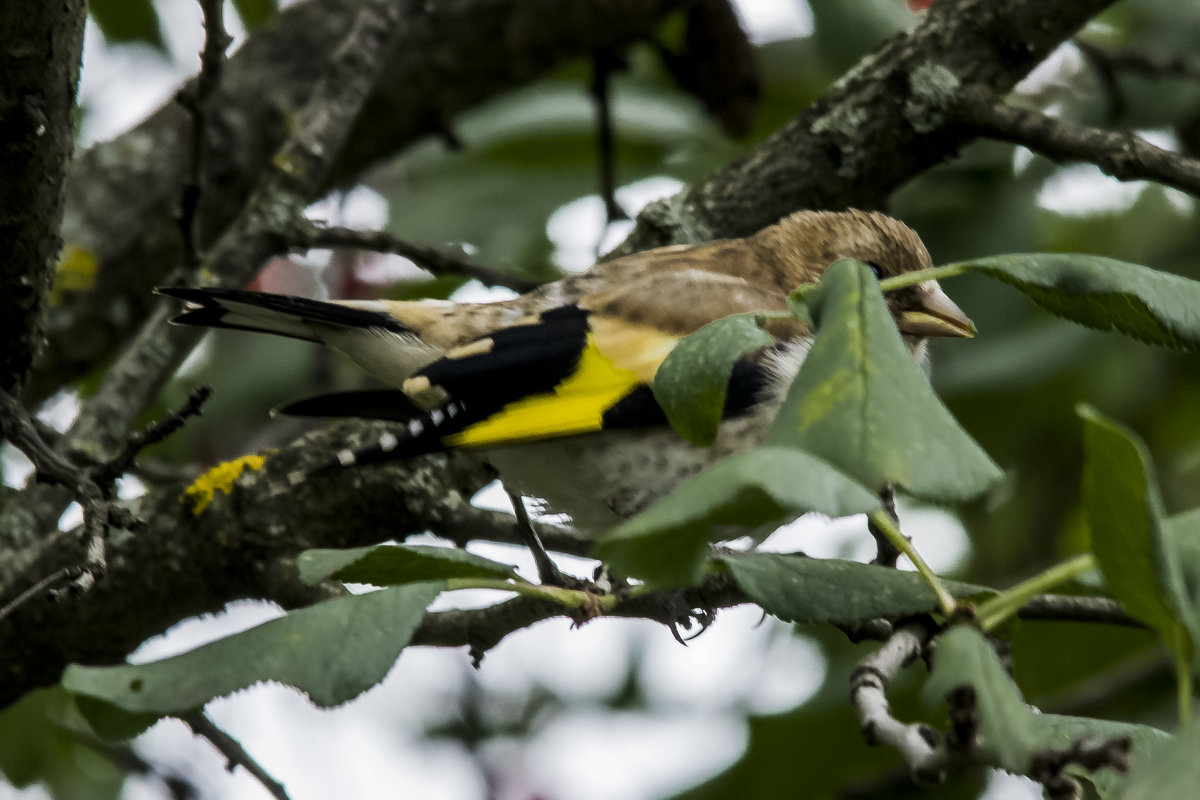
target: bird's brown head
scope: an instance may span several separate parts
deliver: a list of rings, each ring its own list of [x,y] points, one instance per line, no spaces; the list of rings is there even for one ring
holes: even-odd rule
[[[788,292],[801,284],[816,282],[828,267],[839,259],[849,258],[868,264],[881,280],[886,278],[933,267],[930,255],[916,232],[900,221],[878,212],[852,210],[839,212],[821,211],[802,211],[791,215],[754,235],[750,241],[758,253],[758,258],[777,278],[779,288]],[[902,334],[918,337],[972,337],[975,328],[966,316],[945,294],[933,280],[888,293],[886,300]]]

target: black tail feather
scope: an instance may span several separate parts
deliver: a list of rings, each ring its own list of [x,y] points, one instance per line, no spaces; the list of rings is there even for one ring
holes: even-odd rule
[[[160,287],[155,290],[159,294],[185,301],[193,306],[174,318],[173,322],[181,324],[267,332],[315,341],[320,341],[316,336],[305,331],[302,323],[311,322],[350,328],[374,328],[401,333],[412,332],[409,328],[386,313],[329,302],[272,293],[216,287]],[[276,327],[267,321],[272,318],[290,322],[292,326]],[[260,310],[261,327],[255,319],[255,310]]]
[[[414,419],[422,419],[428,416],[428,412],[414,403],[404,392],[394,389],[337,392],[319,395],[294,401],[273,410],[271,415],[281,415],[325,418],[330,417],[352,417],[395,421],[406,423]]]

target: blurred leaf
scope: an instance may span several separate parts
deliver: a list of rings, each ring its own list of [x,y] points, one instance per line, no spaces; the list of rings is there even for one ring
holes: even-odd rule
[[[936,706],[957,690],[968,687],[975,691],[975,718],[978,724],[977,745],[989,762],[1018,774],[1027,773],[1032,752],[1038,747],[1032,712],[1026,707],[1018,689],[999,661],[992,646],[983,634],[973,627],[959,624],[936,637],[931,675],[921,695],[928,706]]]
[[[1167,747],[1173,738],[1165,732],[1150,726],[1072,716],[1039,714],[1033,716],[1032,725],[1039,748],[1068,749],[1074,741],[1086,737],[1094,744],[1104,740],[1128,737],[1133,741],[1130,755],[1132,775],[1138,775],[1146,764]],[[1119,797],[1118,790],[1130,781],[1130,777],[1110,768],[1089,772],[1073,764],[1067,771],[1087,781],[1104,800]]]
[[[1200,282],[1129,263],[1093,255],[1035,253],[1006,255],[960,262],[965,266],[1010,284],[1051,312],[1086,326],[1102,330],[1115,330],[1147,343],[1165,346],[1194,349],[1200,347]]]
[[[1084,420],[1084,447],[1083,502],[1094,553],[1110,593],[1134,616],[1158,631],[1171,651],[1190,662],[1193,656],[1194,615],[1189,609],[1176,552],[1164,538],[1162,505],[1145,446],[1129,431],[1087,406],[1080,406],[1079,413]]]
[[[763,319],[759,314],[747,313],[730,316],[706,325],[682,340],[673,348],[656,372],[653,383],[654,395],[674,429],[690,443],[699,447],[707,447],[715,442],[724,408],[727,389],[735,362],[749,351],[774,344],[774,339],[762,329]]]
[[[764,447],[722,459],[634,518],[619,526],[595,543],[594,554],[621,575],[641,578],[654,585],[690,585],[702,578],[708,541],[745,535],[749,529],[774,527],[811,510],[836,517],[878,509],[880,500],[823,461],[804,453],[784,448]]]
[[[1001,476],[1000,470],[952,417],[933,392],[925,376],[906,350],[869,267],[846,259],[832,265],[819,283],[801,296],[819,329],[817,336],[768,435],[771,444],[794,447],[818,455],[875,491],[893,482],[914,496],[934,500],[967,500],[983,492]]]
[[[88,6],[89,12],[109,43],[139,42],[147,44],[161,51],[166,51],[156,10],[151,0],[89,0]]]
[[[845,625],[877,618],[895,618],[940,610],[937,599],[927,583],[916,573],[856,562],[751,552],[742,554],[722,554],[719,560],[728,565],[737,584],[768,613],[790,622]],[[957,597],[972,597],[994,593],[991,589],[945,580],[945,587]]]
[[[421,545],[386,545],[349,549],[313,549],[302,552],[296,560],[302,582],[312,585],[331,577],[338,581],[386,586],[454,578],[489,577],[504,579],[514,577],[514,567],[478,556],[459,548]]]
[[[1132,773],[1121,792],[1115,796],[1123,800],[1193,800],[1197,795],[1197,788],[1200,784],[1200,758],[1196,758],[1200,750],[1200,725],[1191,724],[1172,739],[1163,734],[1163,741],[1151,746],[1150,757],[1144,760],[1139,759],[1138,769]]]
[[[172,658],[146,664],[105,667],[68,666],[62,683],[72,693],[105,701],[129,712],[167,715],[196,710],[212,699],[264,681],[276,681],[300,689],[317,705],[327,707],[346,702],[382,680],[422,619],[426,606],[440,593],[444,584],[433,582],[382,589],[372,593],[338,598],[316,604]]]
[[[234,5],[241,20],[248,30],[252,30],[258,27],[270,19],[277,9],[277,0],[233,0]]]
[[[1174,555],[1179,567],[1180,587],[1183,594],[1183,599],[1193,614],[1200,613],[1200,509],[1193,510],[1164,519],[1161,524],[1163,534],[1170,550]]]
[[[76,709],[72,697],[59,686],[31,691],[0,713],[0,773],[13,787],[24,788],[40,782],[56,800],[102,800],[119,797],[126,773],[88,743],[88,728]]]

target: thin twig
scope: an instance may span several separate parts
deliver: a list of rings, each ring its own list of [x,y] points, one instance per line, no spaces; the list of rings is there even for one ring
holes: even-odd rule
[[[991,93],[978,87],[966,87],[957,92],[951,104],[951,114],[981,135],[1021,145],[1054,161],[1075,160],[1094,164],[1107,174],[1122,181],[1152,180],[1200,197],[1200,159],[1189,158],[1157,147],[1132,133],[1120,133],[1079,125],[1069,125],[1037,112],[1008,105]]]
[[[206,38],[201,53],[201,69],[195,82],[180,92],[177,99],[191,114],[191,138],[190,169],[182,191],[180,214],[180,224],[184,248],[184,262],[188,270],[194,272],[201,263],[200,244],[203,234],[200,204],[205,178],[205,161],[208,130],[207,112],[210,98],[219,84],[226,50],[232,41],[224,26],[223,15],[223,0],[198,0],[203,15]]]
[[[1103,597],[1045,594],[1032,599],[1020,608],[1018,615],[1021,619],[1085,622],[1092,622],[1144,629],[1148,627],[1145,623],[1128,614],[1117,601]]]
[[[182,721],[190,727],[194,734],[208,741],[226,759],[228,771],[232,771],[235,767],[240,766],[247,770],[276,800],[290,800],[284,787],[262,768],[237,740],[214,723],[207,714],[200,712],[181,717]]]
[[[67,488],[82,507],[87,544],[84,564],[62,567],[23,591],[0,609],[0,621],[35,596],[46,592],[54,599],[87,592],[107,570],[107,533],[111,524],[134,524],[113,503],[116,489],[115,480],[126,472],[142,447],[161,441],[181,427],[187,419],[198,414],[211,393],[211,387],[202,386],[192,392],[184,406],[141,431],[130,434],[121,453],[108,462],[80,465],[60,454],[42,440],[28,412],[8,393],[0,391],[0,430],[29,457],[34,466],[37,479],[59,484]]]
[[[605,48],[593,55],[593,78],[590,90],[596,107],[597,147],[599,160],[600,188],[606,214],[606,223],[628,219],[628,215],[616,201],[615,192],[616,186],[613,117],[611,102],[611,75],[623,65],[619,52],[613,48]]]
[[[292,239],[292,249],[348,247],[403,256],[434,275],[461,275],[477,279],[486,286],[502,286],[523,293],[538,287],[538,282],[501,272],[476,262],[460,254],[426,244],[400,238],[382,231],[369,231],[340,227],[320,227],[312,226],[298,232]]]
[[[902,723],[893,716],[886,695],[888,686],[901,670],[920,654],[928,637],[928,632],[921,625],[908,625],[897,630],[881,648],[862,660],[851,676],[851,703],[859,719],[864,738],[870,744],[884,744],[897,750],[909,766],[914,780],[922,784],[941,783],[949,757],[945,743],[937,732],[923,723]]]
[[[876,556],[871,563],[891,568],[896,568],[901,552],[872,520],[868,517],[868,530],[876,542],[877,552]],[[895,496],[893,487],[887,486],[880,493],[881,502],[886,513],[894,523],[898,524],[899,520],[895,505]]]

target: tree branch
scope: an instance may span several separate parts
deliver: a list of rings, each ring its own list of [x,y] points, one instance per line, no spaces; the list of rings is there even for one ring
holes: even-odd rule
[[[240,766],[247,770],[276,800],[290,800],[284,787],[262,768],[237,740],[213,722],[209,716],[203,712],[198,712],[180,718],[195,734],[207,740],[226,759],[228,771],[232,772],[235,767]]]
[[[503,286],[522,293],[537,287],[536,282],[498,271],[478,263],[460,254],[426,244],[396,237],[383,231],[356,230],[344,227],[324,227],[311,226],[294,237],[291,242],[293,249],[348,247],[399,255],[409,259],[433,275],[459,275],[476,279],[487,286]]]
[[[407,5],[387,0],[369,0],[363,4],[355,22],[327,64],[309,100],[294,120],[293,130],[260,177],[244,209],[204,259],[203,270],[237,286],[248,281],[269,256],[286,249],[291,231],[302,224],[304,208],[323,182],[380,72]],[[203,330],[168,325],[177,308],[173,300],[163,300],[130,346],[107,372],[100,387],[87,401],[59,447],[95,461],[109,460],[138,415],[152,402],[171,375],[203,335]],[[0,514],[12,526],[24,521],[22,536],[28,537],[50,528],[66,504],[62,493],[27,491]]]
[[[649,205],[639,216],[633,233],[610,255],[620,255],[657,246],[747,235],[800,208],[881,208],[894,190],[923,171],[947,159],[977,135],[944,112],[938,102],[947,86],[974,84],[1004,94],[1061,43],[1114,0],[1011,0],[1002,4],[986,0],[938,0],[914,32],[890,39],[843,77],[826,94],[735,163],[674,196]]]
[[[971,86],[958,91],[949,112],[980,135],[1024,146],[1056,162],[1072,160],[1093,163],[1107,174],[1119,180],[1152,180],[1200,197],[1200,159],[1189,158],[1157,147],[1132,133],[1107,131],[1082,125],[1066,124],[1037,112],[1008,105],[986,90]]]
[[[5,186],[0,195],[0,343],[0,390],[18,392],[41,338],[43,307],[60,246],[59,229],[63,211],[64,182],[74,144],[75,98],[80,64],[86,5],[82,0],[68,0],[62,3],[36,4],[4,3],[0,14],[0,71],[4,85],[0,97],[0,170]]]
[[[921,625],[910,625],[898,629],[881,648],[864,659],[851,675],[851,703],[860,721],[864,738],[870,744],[884,744],[897,750],[909,766],[913,779],[920,784],[941,783],[950,755],[941,735],[927,725],[920,723],[904,724],[893,716],[886,695],[888,687],[901,670],[919,656],[928,638],[928,633]]]

